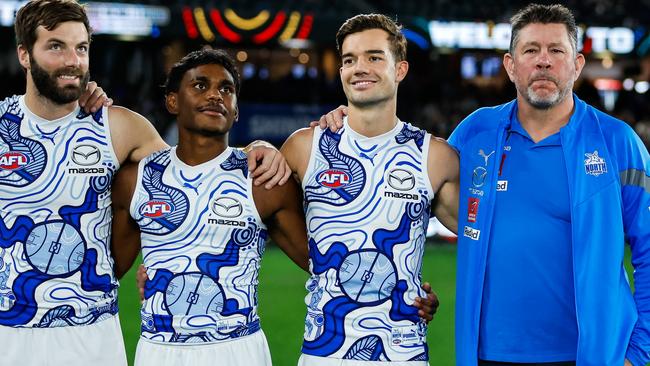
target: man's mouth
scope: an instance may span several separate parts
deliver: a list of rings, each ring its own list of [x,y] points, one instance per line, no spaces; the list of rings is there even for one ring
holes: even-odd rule
[[[198,111],[206,114],[215,116],[219,115],[226,116],[228,113],[226,109],[222,106],[218,105],[210,105],[206,106],[202,106],[198,108]]]
[[[354,81],[351,83],[353,87],[361,89],[368,87],[376,83],[376,81],[368,80],[357,80],[359,81]]]

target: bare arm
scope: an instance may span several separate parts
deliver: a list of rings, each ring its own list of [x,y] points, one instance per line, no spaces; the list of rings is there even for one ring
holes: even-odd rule
[[[154,152],[164,149],[169,146],[162,139],[151,123],[141,115],[123,107],[114,106],[109,108],[108,116],[112,142],[115,152],[120,163],[128,161],[133,162],[138,162],[143,158]]]
[[[267,226],[271,237],[282,250],[299,266],[308,273],[309,271],[308,260],[309,262],[306,230],[304,214],[302,206],[301,193],[295,180],[291,178],[282,186],[275,186],[270,190],[266,190],[261,187],[253,187],[253,196],[260,215]]]
[[[313,127],[311,128],[304,128],[296,131],[286,140],[280,150],[282,154],[287,160],[287,162],[295,178],[300,182],[302,181],[308,165],[311,152],[313,135]]]
[[[437,138],[432,138],[430,144],[428,159],[427,164],[429,178],[433,188],[437,191],[434,202],[434,214],[445,227],[455,233],[458,233],[459,181],[459,159],[457,153],[444,140]]]
[[[111,247],[111,255],[114,260],[114,270],[117,277],[120,278],[129,270],[136,258],[140,250],[140,234],[139,227],[130,215],[129,209],[134,190],[137,177],[137,164],[129,164],[119,169],[112,186],[113,217],[112,224]]]

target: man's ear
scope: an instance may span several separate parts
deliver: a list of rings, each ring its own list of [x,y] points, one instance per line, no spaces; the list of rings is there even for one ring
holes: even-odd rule
[[[405,61],[401,61],[397,62],[396,67],[396,80],[398,83],[402,81],[406,76],[408,72],[409,68],[409,66],[408,62],[404,60]]]
[[[20,65],[26,70],[30,70],[30,55],[27,49],[26,49],[22,44],[17,46],[17,54]]]
[[[514,59],[511,53],[505,53],[503,57],[503,64],[504,68],[506,71],[511,82],[514,82]]]
[[[167,109],[171,114],[176,115],[178,114],[178,109],[177,98],[178,96],[176,92],[171,92],[165,96],[165,104]]]
[[[234,122],[238,122],[239,116],[239,110],[238,106],[239,105],[235,106],[235,115]]]

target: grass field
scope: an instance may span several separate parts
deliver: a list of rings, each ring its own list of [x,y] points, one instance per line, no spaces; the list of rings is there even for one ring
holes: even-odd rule
[[[259,298],[259,310],[262,326],[268,339],[274,366],[295,366],[299,356],[302,338],[305,312],[304,297],[306,293],[304,286],[307,276],[296,266],[278,248],[272,247],[265,252],[260,275]],[[428,245],[425,251],[422,274],[423,279],[430,282],[438,295],[441,304],[429,328],[428,339],[431,366],[454,366],[453,318],[455,301],[454,293],[455,289],[456,247],[452,245]],[[140,328],[139,303],[134,277],[134,268],[121,280],[120,297],[120,315],[130,366],[132,363]],[[629,252],[627,254],[626,264],[629,264]]]

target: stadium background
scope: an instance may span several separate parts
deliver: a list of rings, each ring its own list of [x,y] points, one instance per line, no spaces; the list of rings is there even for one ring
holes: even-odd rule
[[[345,19],[359,13],[377,12],[389,15],[403,24],[408,41],[409,74],[400,87],[397,112],[401,118],[445,138],[465,116],[480,106],[499,104],[514,98],[515,92],[501,65],[501,58],[509,40],[508,19],[525,1],[489,0],[454,1],[450,0],[352,1],[287,0],[275,1],[247,0],[175,0],[134,0],[130,1],[86,2],[95,33],[91,49],[91,75],[116,102],[146,116],[171,145],[176,142],[174,120],[163,110],[161,85],[170,66],[187,52],[206,46],[227,49],[240,63],[243,81],[240,99],[240,119],[230,136],[232,144],[243,145],[257,138],[280,144],[293,131],[345,101],[338,76],[338,62],[334,40],[335,31]],[[564,3],[574,11],[582,32],[581,43],[588,62],[576,87],[579,97],[632,125],[648,145],[650,139],[650,0],[573,0]],[[260,276],[260,313],[275,365],[294,365],[299,354],[305,309],[303,301],[306,276],[271,244],[265,255]],[[441,301],[441,306],[429,329],[431,365],[453,365],[453,320],[455,273],[455,246],[434,236],[427,242],[422,277],[431,282]],[[0,0],[0,62],[1,98],[24,92],[24,75],[16,59],[13,23],[15,12],[24,1]],[[139,331],[138,299],[132,271],[123,279],[120,294],[120,315],[131,361]]]

